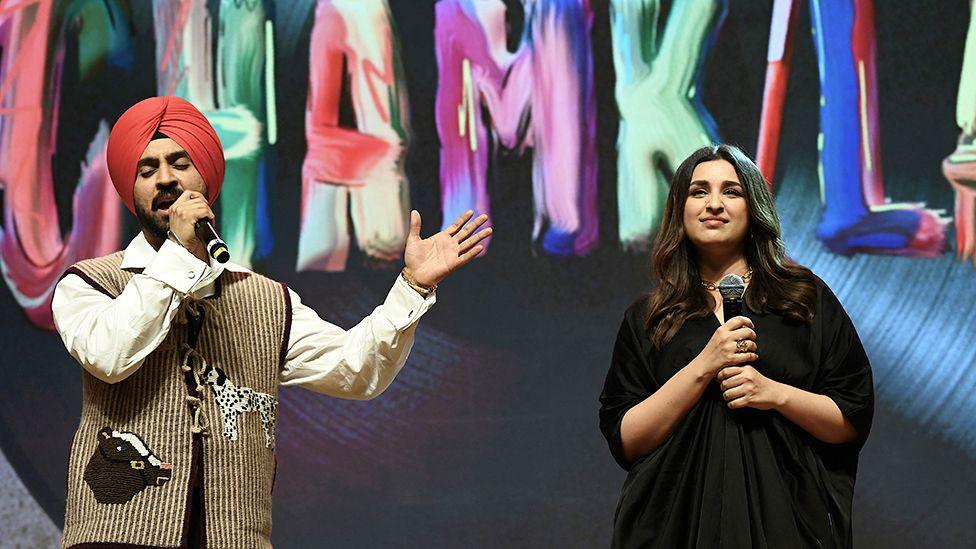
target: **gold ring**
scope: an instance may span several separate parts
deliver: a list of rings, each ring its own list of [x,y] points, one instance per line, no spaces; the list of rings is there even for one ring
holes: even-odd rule
[[[741,339],[736,341],[736,353],[746,353],[748,350],[748,344],[746,339]]]

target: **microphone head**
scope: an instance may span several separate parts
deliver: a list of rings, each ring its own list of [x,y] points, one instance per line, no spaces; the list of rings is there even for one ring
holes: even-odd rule
[[[211,257],[220,263],[226,263],[230,258],[230,254],[225,244],[219,240],[215,240],[210,243],[208,251]]]
[[[745,282],[741,276],[734,274],[728,274],[722,278],[718,286],[718,289],[724,300],[731,299],[741,300],[743,294],[745,289]]]

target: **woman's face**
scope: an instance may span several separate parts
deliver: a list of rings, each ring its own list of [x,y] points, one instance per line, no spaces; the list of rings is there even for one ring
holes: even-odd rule
[[[714,250],[726,252],[730,249],[741,248],[749,227],[749,213],[743,187],[732,164],[723,159],[700,162],[694,169],[685,205],[683,219],[685,232],[696,248],[702,251]]]

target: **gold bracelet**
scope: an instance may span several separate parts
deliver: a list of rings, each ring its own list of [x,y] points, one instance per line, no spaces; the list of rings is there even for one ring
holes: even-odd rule
[[[400,273],[406,283],[423,297],[427,297],[436,290],[437,286],[436,284],[430,287],[425,287],[417,282],[408,271],[405,266]]]

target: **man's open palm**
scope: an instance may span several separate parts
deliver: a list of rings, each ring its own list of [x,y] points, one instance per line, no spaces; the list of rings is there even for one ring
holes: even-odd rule
[[[475,259],[485,248],[478,243],[492,234],[491,227],[474,232],[489,219],[485,213],[472,220],[473,211],[466,212],[447,228],[425,239],[421,238],[421,216],[415,209],[411,213],[410,228],[404,256],[406,267],[418,284],[429,287],[436,285],[453,271]]]

